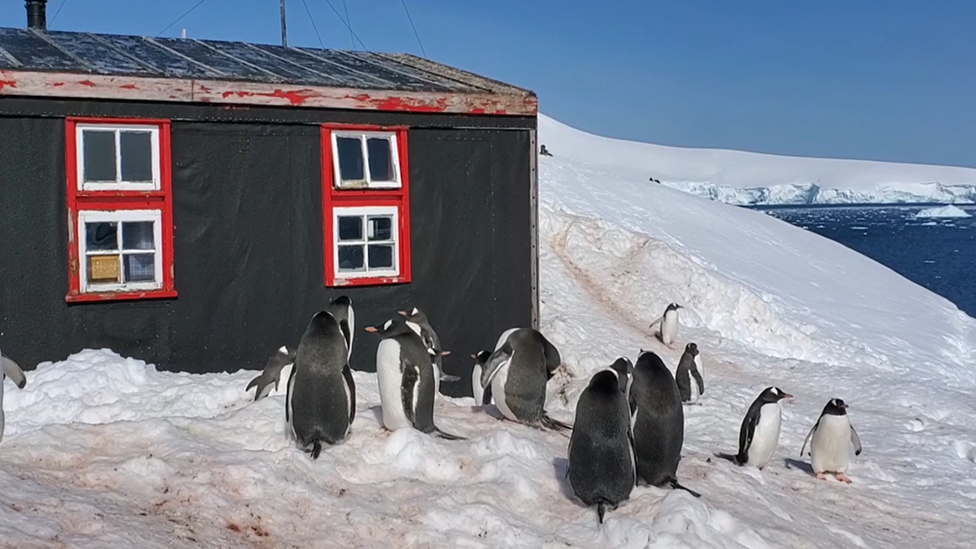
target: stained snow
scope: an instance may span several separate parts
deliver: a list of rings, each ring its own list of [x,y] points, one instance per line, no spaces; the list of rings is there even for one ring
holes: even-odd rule
[[[557,132],[567,136],[557,149],[542,136],[549,151],[561,158],[585,158],[589,164],[605,166],[616,172],[627,173],[650,184],[652,178],[663,185],[714,200],[739,205],[890,203],[976,203],[976,169],[971,168],[857,160],[816,158],[766,154],[729,150],[662,146],[594,136],[578,132],[551,118],[540,114],[540,133]],[[592,154],[593,146],[600,148],[602,154]]]
[[[105,350],[89,350],[27,372],[28,386],[19,391],[6,381],[7,430],[0,445],[0,541],[15,547],[528,547],[967,547],[976,536],[976,431],[973,406],[976,321],[942,298],[845,247],[761,213],[731,207],[648,182],[643,162],[666,153],[661,147],[596,138],[543,117],[539,137],[555,157],[539,157],[542,330],[559,347],[567,368],[550,382],[548,408],[555,418],[572,421],[575,401],[593,372],[643,348],[658,351],[674,370],[684,343],[697,341],[705,362],[706,391],[699,405],[686,408],[685,447],[678,477],[704,496],[641,487],[599,527],[594,512],[574,502],[564,476],[568,436],[498,421],[496,411],[476,408],[471,398],[439,398],[435,414],[439,427],[470,439],[450,442],[409,430],[388,434],[380,427],[376,375],[356,372],[358,411],[351,438],[312,461],[288,442],[283,431],[283,396],[278,392],[254,404],[244,388],[256,372],[198,375],[169,373]],[[815,480],[798,448],[829,398],[843,397],[865,447],[848,472],[854,484]],[[797,396],[784,410],[780,448],[763,472],[714,459],[713,452],[735,451],[740,420],[752,400],[770,384]],[[671,300],[684,305],[676,349],[664,348],[646,329]],[[744,157],[758,174],[780,169],[759,155]],[[454,361],[477,350],[452,349]],[[485,349],[500,335],[484,334]],[[676,153],[672,165],[683,165],[686,158]],[[434,325],[457,320],[432,318]]]
[[[930,208],[924,209],[918,212],[915,216],[917,218],[965,218],[970,217],[970,214],[958,207],[953,205],[946,205],[948,206]]]

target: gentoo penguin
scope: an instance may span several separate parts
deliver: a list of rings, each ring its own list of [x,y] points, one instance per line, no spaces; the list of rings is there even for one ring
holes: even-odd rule
[[[5,415],[3,409],[4,380],[9,376],[18,389],[23,389],[26,385],[27,381],[24,373],[20,366],[12,359],[0,353],[0,362],[2,362],[2,373],[0,373],[0,441],[2,441],[5,425]]]
[[[355,417],[356,395],[354,380],[349,365],[348,339],[344,334],[339,322],[331,312],[324,310],[313,316],[299,343],[293,368],[288,382],[286,398],[286,430],[303,450],[310,453],[313,459],[318,459],[323,444],[333,445],[343,440],[348,434]]]
[[[650,325],[649,328],[653,329],[658,325],[660,341],[670,348],[676,339],[679,322],[678,321],[678,310],[684,307],[676,303],[670,303],[661,317]]]
[[[811,464],[818,480],[826,480],[825,473],[833,473],[838,480],[848,484],[852,482],[845,474],[849,465],[848,443],[853,444],[856,456],[860,455],[862,448],[859,436],[850,422],[847,413],[848,404],[838,398],[833,398],[825,406],[818,420],[805,439],[799,455],[803,456],[807,443],[810,442],[810,448]]]
[[[597,505],[599,524],[603,523],[605,512],[616,509],[620,503],[628,499],[636,483],[636,467],[628,401],[625,391],[627,380],[618,373],[615,367],[594,373],[587,387],[580,396],[577,405],[574,426],[568,448],[568,476],[575,495],[588,506]]]
[[[741,466],[748,465],[754,466],[761,470],[768,464],[774,454],[777,447],[781,428],[781,419],[782,415],[781,400],[794,398],[777,387],[766,387],[753,402],[744,417],[740,426],[738,451],[737,455],[723,454],[716,454],[717,456],[734,462]]]
[[[538,331],[531,328],[512,328],[503,333],[483,369],[481,383],[483,388],[491,387],[491,396],[502,415],[509,420],[539,428],[543,427],[556,430],[573,428],[571,426],[553,419],[545,413],[546,385],[561,364],[560,352]]]
[[[659,356],[653,352],[641,350],[634,368],[634,376],[630,392],[630,403],[632,415],[638,483],[659,487],[668,486],[684,489],[696,497],[701,495],[678,483],[676,474],[681,455],[684,431],[684,421],[682,405],[677,385],[668,368]]]
[[[254,401],[259,400],[269,395],[272,391],[278,389],[279,382],[283,373],[286,380],[290,377],[291,370],[284,370],[286,366],[293,364],[296,356],[296,350],[282,346],[268,360],[261,374],[251,380],[247,386],[245,392],[249,391],[252,387],[256,387]]]
[[[430,350],[433,357],[435,372],[435,394],[439,393],[440,381],[456,382],[460,380],[459,376],[446,375],[443,370],[443,356],[450,354],[450,351],[444,351],[441,346],[441,341],[431,325],[425,313],[414,306],[410,311],[399,311],[399,314],[403,316],[419,334],[423,340],[426,347]]]
[[[332,301],[325,309],[335,318],[338,323],[343,336],[346,342],[347,352],[347,361],[350,360],[353,349],[355,322],[355,315],[351,298],[345,295],[341,295]]]
[[[472,370],[471,379],[473,396],[477,407],[490,403],[491,399],[491,386],[482,387],[481,380],[484,366],[491,355],[490,351],[484,350],[470,356],[475,362]]]
[[[681,357],[676,371],[675,378],[679,391],[682,402],[692,404],[697,403],[700,397],[704,392],[704,386],[703,379],[697,365],[696,360],[699,355],[699,351],[696,343],[691,342],[686,345],[685,350]]]
[[[619,357],[609,368],[616,373],[619,381],[621,391],[629,398],[629,394],[633,379],[634,365],[627,357]]]
[[[412,428],[450,440],[465,440],[461,437],[441,431],[433,421],[434,397],[434,368],[430,350],[424,343],[422,339],[404,318],[396,317],[387,321],[380,327],[367,327],[366,331],[377,334],[382,338],[377,348],[376,363],[377,380],[379,386],[384,427],[391,431],[407,428]]]

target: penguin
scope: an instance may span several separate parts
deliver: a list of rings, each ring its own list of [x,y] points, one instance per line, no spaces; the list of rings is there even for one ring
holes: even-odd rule
[[[634,365],[627,357],[620,357],[608,368],[616,373],[620,384],[620,390],[629,398],[630,390],[633,380]]]
[[[691,342],[686,345],[685,350],[681,357],[676,371],[675,378],[680,394],[682,403],[696,404],[701,396],[704,392],[704,385],[702,376],[698,369],[698,365],[696,360],[700,354],[696,343]]]
[[[503,333],[483,369],[481,383],[483,388],[491,387],[491,396],[502,415],[509,420],[537,428],[546,428],[554,430],[570,430],[572,426],[551,418],[544,410],[547,384],[561,364],[560,352],[539,331],[531,328],[512,328]]]
[[[658,335],[663,344],[672,349],[672,344],[676,339],[679,322],[678,315],[678,310],[684,307],[676,303],[671,303],[667,306],[663,315],[649,326],[650,330],[658,326]]]
[[[578,400],[573,428],[568,449],[568,477],[575,496],[588,506],[597,506],[598,522],[603,525],[605,512],[614,510],[624,501],[628,499],[636,483],[636,465],[628,399],[625,393],[627,381],[614,366],[594,374]]]
[[[250,391],[252,387],[256,388],[253,402],[259,400],[269,395],[273,390],[278,391],[279,380],[283,378],[287,380],[290,377],[291,369],[286,369],[287,366],[293,365],[296,354],[296,350],[282,346],[270,357],[261,374],[252,379],[246,387],[245,392]]]
[[[5,425],[5,415],[3,409],[4,381],[8,376],[12,380],[17,388],[23,390],[27,382],[24,372],[18,363],[0,352],[0,362],[2,362],[2,368],[0,372],[0,441],[2,441]]]
[[[676,474],[681,455],[684,432],[684,417],[679,391],[674,379],[663,360],[654,352],[641,350],[635,365],[629,400],[632,416],[638,484],[660,487],[667,485],[687,491],[696,497],[701,497],[698,493],[681,485],[678,481]]]
[[[848,404],[839,398],[832,398],[826,405],[817,421],[811,429],[804,441],[800,454],[802,458],[808,442],[810,442],[811,465],[818,480],[826,480],[825,473],[834,473],[838,481],[849,484],[853,482],[845,474],[849,465],[848,443],[853,444],[856,457],[863,451],[860,438],[850,421],[847,412]]]
[[[356,389],[349,363],[348,347],[350,339],[345,336],[338,320],[326,309],[313,315],[300,341],[287,387],[285,412],[286,418],[286,431],[302,450],[310,454],[313,460],[318,458],[323,444],[334,445],[344,440],[350,432],[356,409]]]
[[[398,313],[406,319],[421,337],[434,358],[435,378],[435,394],[439,394],[440,384],[441,381],[453,382],[460,381],[460,377],[445,374],[443,370],[443,356],[450,354],[450,351],[443,351],[440,339],[429,322],[427,316],[415,306],[409,311],[398,311]]]
[[[471,380],[473,395],[476,406],[481,406],[491,402],[491,386],[481,387],[481,378],[484,366],[491,355],[490,351],[484,350],[470,356],[475,362],[472,371]]]
[[[404,318],[394,317],[379,327],[365,327],[366,331],[377,334],[381,337],[376,356],[376,369],[380,395],[384,427],[391,431],[407,428],[411,428],[449,440],[466,440],[465,438],[442,431],[435,424],[433,419],[434,399],[434,368],[430,350],[417,333]]]
[[[734,455],[720,453],[716,456],[731,461],[741,466],[750,465],[754,466],[761,470],[768,464],[776,450],[780,433],[782,416],[781,401],[785,399],[792,399],[793,395],[786,393],[779,388],[770,386],[764,389],[752,403],[745,415],[740,426],[738,453]]]
[[[341,295],[334,299],[330,304],[326,306],[326,310],[335,318],[338,323],[343,336],[346,342],[347,354],[347,361],[351,360],[351,355],[353,348],[355,324],[355,315],[351,298],[345,295]]]

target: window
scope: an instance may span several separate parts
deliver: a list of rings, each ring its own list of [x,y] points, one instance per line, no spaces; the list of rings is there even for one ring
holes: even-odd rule
[[[95,301],[175,297],[173,269],[173,232],[170,169],[169,122],[89,119],[69,119],[67,123],[67,145],[70,283],[67,301]]]
[[[383,129],[325,125],[322,130],[323,186],[326,286],[394,284],[410,281],[409,232],[409,203],[405,128]]]

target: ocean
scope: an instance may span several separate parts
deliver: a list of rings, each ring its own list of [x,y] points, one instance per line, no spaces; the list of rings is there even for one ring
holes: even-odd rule
[[[950,300],[969,315],[976,318],[976,206],[958,206],[972,216],[967,218],[914,218],[919,211],[940,205],[858,205],[854,206],[764,206],[755,208],[775,217],[838,242],[888,267],[914,282]]]

